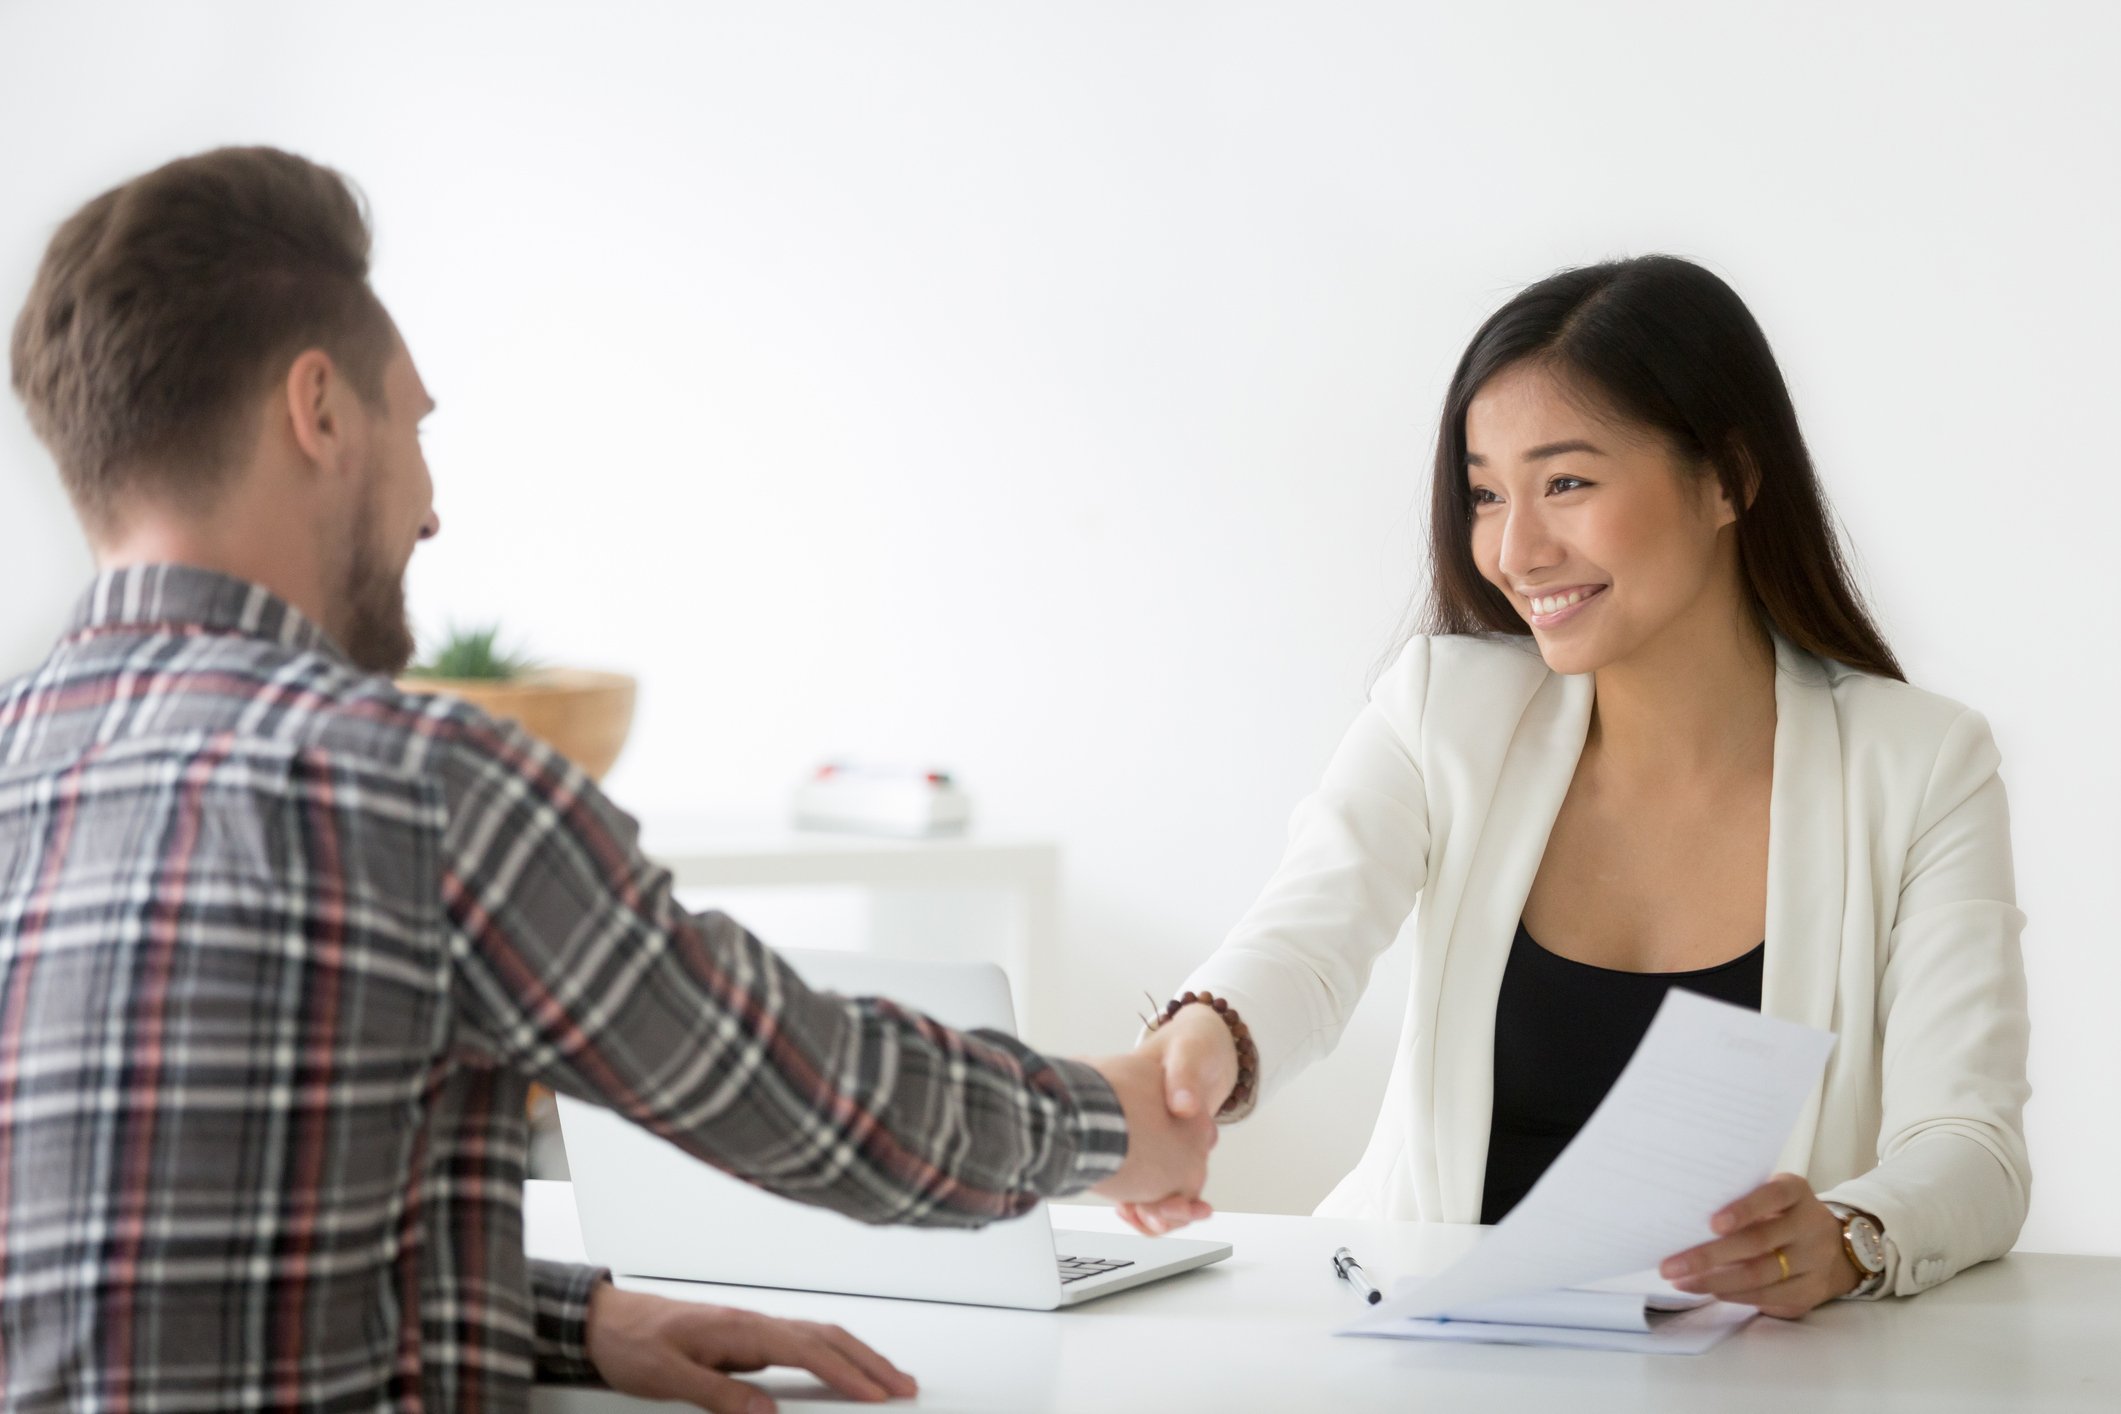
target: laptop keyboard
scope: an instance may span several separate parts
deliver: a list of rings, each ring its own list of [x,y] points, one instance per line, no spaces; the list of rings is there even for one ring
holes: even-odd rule
[[[1056,1254],[1061,1284],[1067,1284],[1135,1264],[1129,1260],[1103,1259],[1077,1257]]]

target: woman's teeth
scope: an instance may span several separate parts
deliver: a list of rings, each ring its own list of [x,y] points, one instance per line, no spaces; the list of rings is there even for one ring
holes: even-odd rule
[[[1597,591],[1592,589],[1573,591],[1563,595],[1531,598],[1530,603],[1535,614],[1543,616],[1575,604]]]

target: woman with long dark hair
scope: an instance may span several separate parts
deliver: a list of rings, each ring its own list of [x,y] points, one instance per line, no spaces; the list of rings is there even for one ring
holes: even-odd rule
[[[1989,730],[1979,714],[1908,684],[1851,582],[1788,392],[1759,325],[1725,282],[1691,262],[1655,255],[1567,271],[1528,287],[1483,324],[1454,373],[1436,446],[1426,622],[1381,675],[1316,791],[1295,813],[1287,853],[1258,902],[1184,987],[1220,1001],[1173,1006],[1145,1045],[1161,1050],[1172,1108],[1240,1115],[1334,1045],[1379,953],[1405,929],[1417,954],[1389,1091],[1366,1154],[1318,1211],[1341,1216],[1496,1222],[1528,1190],[1604,1096],[1672,986],[1837,1032],[1824,1080],[1782,1157],[1785,1173],[1715,1216],[1702,1244],[1664,1265],[1678,1285],[1794,1317],[1833,1297],[1915,1293],[2011,1247],[2025,1215],[2029,1176],[2022,1126],[2028,1026],[2004,791]],[[1167,1231],[1199,1211],[1178,1199],[1125,1210],[1144,1231]]]

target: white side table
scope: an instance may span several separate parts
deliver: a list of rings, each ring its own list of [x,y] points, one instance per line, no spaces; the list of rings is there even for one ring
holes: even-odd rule
[[[1055,958],[1059,849],[1052,842],[967,835],[914,839],[803,831],[776,825],[750,825],[706,818],[649,815],[642,820],[642,849],[672,872],[675,886],[693,900],[718,907],[717,893],[732,891],[827,889],[859,890],[866,904],[865,925],[849,943],[890,955],[936,960],[978,960],[1000,964],[1008,975],[1017,1008],[1019,1032],[1035,1044],[1042,1032],[1039,1009]]]

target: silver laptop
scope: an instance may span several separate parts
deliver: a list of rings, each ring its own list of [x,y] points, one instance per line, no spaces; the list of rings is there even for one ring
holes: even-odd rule
[[[1053,1230],[1044,1203],[1019,1219],[999,1221],[977,1231],[868,1226],[826,1210],[780,1199],[699,1161],[600,1107],[561,1097],[559,1112],[588,1257],[627,1275],[1044,1310],[1069,1306],[1222,1260],[1232,1253],[1227,1243]],[[1008,982],[992,964],[913,961],[865,953],[786,950],[780,953],[813,988],[845,994],[886,996],[955,1028],[1015,1031]]]

